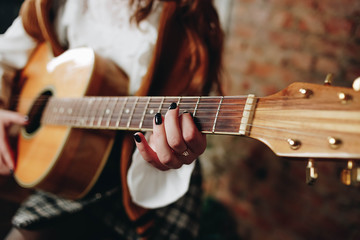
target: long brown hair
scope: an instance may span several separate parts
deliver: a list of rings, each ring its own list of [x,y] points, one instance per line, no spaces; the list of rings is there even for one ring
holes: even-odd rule
[[[130,5],[135,6],[135,11],[132,17],[133,20],[139,23],[143,20],[150,14],[155,1],[162,1],[166,2],[171,1],[176,2],[178,10],[181,16],[180,18],[184,26],[187,30],[186,32],[190,33],[191,37],[197,39],[205,45],[209,58],[209,62],[208,77],[202,88],[202,93],[207,94],[211,91],[214,83],[217,85],[217,90],[220,94],[224,94],[220,83],[221,78],[223,45],[224,35],[220,25],[218,14],[211,0],[130,0]]]

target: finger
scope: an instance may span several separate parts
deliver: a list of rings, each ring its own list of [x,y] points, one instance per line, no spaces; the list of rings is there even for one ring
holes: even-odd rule
[[[154,152],[152,148],[151,148],[146,140],[146,139],[142,133],[135,133],[134,136],[135,142],[138,149],[143,159],[155,167],[159,169],[164,171],[169,169],[170,168],[166,166],[161,163],[157,156],[156,152]]]
[[[4,176],[12,174],[13,171],[8,168],[4,163],[3,159],[0,154],[0,175],[3,175]]]
[[[11,170],[15,169],[14,168],[14,161],[13,154],[11,150],[9,145],[8,140],[5,134],[5,131],[2,127],[0,130],[0,142],[3,144],[0,144],[0,153],[2,161],[7,168]]]
[[[28,122],[28,118],[27,116],[16,112],[5,110],[1,110],[1,121],[5,124],[7,125],[11,123],[17,124],[24,125]]]
[[[171,149],[175,151],[175,153],[180,154],[185,151],[187,147],[184,140],[182,135],[182,131],[179,122],[179,109],[176,104],[177,103],[172,103],[164,118],[164,123],[166,134],[167,142]]]
[[[173,151],[168,144],[165,129],[163,122],[163,119],[160,113],[157,113],[155,116],[153,125],[153,129],[154,149],[161,163],[171,168],[177,169],[177,168],[181,167],[182,164],[177,158]]]
[[[181,128],[183,129],[182,136],[191,153],[193,153],[197,157],[203,153],[205,151],[206,147],[206,135],[201,133],[196,126],[192,117],[190,113],[185,113],[180,116],[180,120]],[[191,161],[192,160],[188,157],[189,158],[185,158],[185,162]]]

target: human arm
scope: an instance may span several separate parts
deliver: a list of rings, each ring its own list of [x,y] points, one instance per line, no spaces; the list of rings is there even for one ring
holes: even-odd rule
[[[27,35],[23,28],[21,18],[17,18],[12,25],[4,34],[0,35],[0,67],[1,93],[0,97],[3,107],[8,107],[10,97],[11,89],[14,83],[16,72],[24,67],[32,51],[36,47],[36,42],[31,37]],[[8,131],[14,124],[25,125],[27,120],[26,117],[18,113],[8,110],[0,109],[0,175],[9,175],[13,169],[15,164],[14,159],[14,153],[11,147]]]

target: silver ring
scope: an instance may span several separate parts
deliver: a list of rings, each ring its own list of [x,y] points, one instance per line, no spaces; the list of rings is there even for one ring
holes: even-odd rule
[[[186,157],[190,155],[189,151],[188,150],[187,148],[184,152],[183,151],[181,155],[185,156]]]

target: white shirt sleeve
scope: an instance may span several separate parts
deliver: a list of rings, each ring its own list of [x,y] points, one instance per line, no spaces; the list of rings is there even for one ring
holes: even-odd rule
[[[10,86],[15,76],[17,70],[22,69],[26,64],[32,52],[37,45],[36,41],[27,34],[24,29],[21,18],[17,17],[5,33],[0,35],[0,86],[0,93],[4,93],[2,87],[6,89]]]
[[[143,159],[138,150],[136,149],[133,155],[131,165],[128,171],[127,180],[130,193],[133,201],[140,206],[150,209],[164,207],[174,202],[183,196],[188,191],[191,175],[195,166],[195,161],[189,165],[183,165],[181,168],[164,171],[159,170],[151,165]]]
[[[37,44],[35,40],[25,32],[22,22],[21,17],[17,17],[9,28],[5,33],[0,35],[0,63],[9,67],[13,68],[17,70],[23,68],[26,64],[32,52]]]

